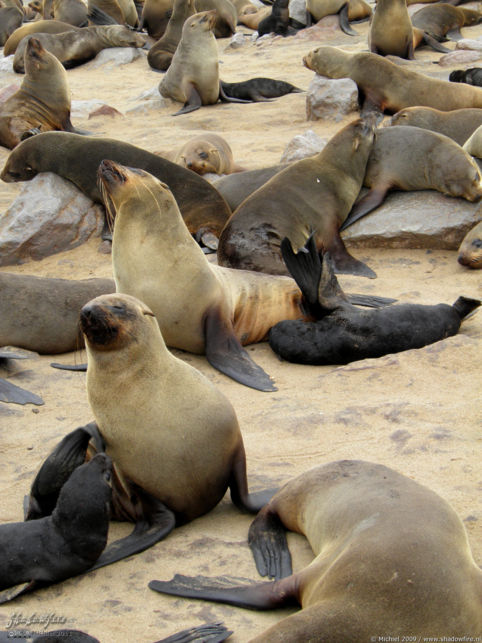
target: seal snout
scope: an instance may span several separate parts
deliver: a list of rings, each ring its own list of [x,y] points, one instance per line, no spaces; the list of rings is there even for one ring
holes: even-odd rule
[[[100,164],[97,172],[99,180],[106,184],[120,184],[124,183],[127,179],[126,174],[120,170],[121,166],[117,164],[112,160],[104,159]]]
[[[112,466],[112,460],[107,454],[103,453],[97,453],[89,462],[90,467],[96,466],[102,474],[105,481],[109,482],[111,478]]]
[[[100,304],[93,300],[87,304],[81,309],[80,318],[80,323],[82,331],[90,343],[97,346],[104,346],[112,343],[117,338],[118,332],[118,326],[116,322],[116,317],[112,313],[111,307]]]

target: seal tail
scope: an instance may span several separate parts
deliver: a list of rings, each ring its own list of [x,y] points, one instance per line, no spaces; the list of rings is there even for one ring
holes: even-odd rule
[[[454,309],[456,310],[462,320],[465,318],[477,308],[481,305],[482,302],[479,300],[460,296],[453,305]]]

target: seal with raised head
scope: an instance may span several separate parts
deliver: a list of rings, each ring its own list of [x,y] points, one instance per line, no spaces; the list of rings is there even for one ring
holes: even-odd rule
[[[52,514],[46,517],[19,523],[0,525],[0,543],[2,576],[0,582],[0,604],[8,601],[22,593],[40,585],[55,583],[88,570],[96,561],[106,546],[109,520],[109,507],[111,491],[108,481],[110,477],[111,459],[104,454],[98,454],[89,462],[78,467],[63,486]]]
[[[4,56],[14,54],[19,43],[25,36],[40,33],[61,33],[65,31],[81,31],[81,29],[67,23],[55,20],[39,20],[27,23],[15,30],[5,43],[4,50]]]
[[[482,635],[482,572],[474,560],[463,523],[449,504],[430,489],[386,466],[365,461],[341,460],[313,468],[284,485],[258,515],[250,527],[249,541],[260,575],[275,577],[275,581],[240,585],[235,579],[176,576],[170,581],[150,581],[149,588],[163,593],[222,602],[245,608],[268,609],[291,605],[301,605],[301,611],[286,617],[251,641],[277,643],[289,641],[314,641],[326,643],[356,643],[382,637],[432,636],[437,632],[449,637],[476,637]],[[313,563],[293,574],[285,529],[306,535],[315,555]]]
[[[45,49],[54,55],[63,65],[67,69],[80,65],[89,61],[105,48],[118,47],[132,47],[139,48],[144,46],[146,37],[125,26],[119,25],[88,26],[79,32],[75,31],[69,31],[58,34],[37,34],[35,37]],[[20,42],[14,55],[13,66],[14,71],[18,73],[24,73],[24,52],[28,42],[33,36],[26,36]]]
[[[95,137],[83,136],[61,132],[47,132],[26,139],[10,154],[0,176],[3,181],[10,182],[30,180],[39,172],[53,172],[72,182],[85,194],[94,201],[104,203],[97,187],[97,170],[101,161],[106,157],[124,164],[130,164],[144,169],[169,185],[177,201],[185,222],[191,234],[196,234],[201,238],[206,231],[218,236],[230,215],[231,211],[224,199],[211,184],[201,177],[190,171],[157,155],[119,140]]]
[[[271,13],[259,22],[257,31],[260,37],[267,34],[272,33],[283,36],[287,36],[289,33],[290,22],[289,9],[289,0],[274,0],[272,7]]]
[[[376,357],[422,347],[456,334],[464,318],[481,304],[480,300],[460,296],[453,305],[441,304],[434,306],[414,304],[400,304],[374,310],[361,310],[348,303],[332,270],[331,263],[326,253],[320,257],[311,236],[304,249],[295,254],[288,239],[282,242],[282,253],[287,266],[303,293],[304,298],[315,321],[309,322],[290,320],[280,322],[270,330],[269,341],[271,348],[282,358],[292,362],[307,364],[345,364],[353,361]]]
[[[475,269],[482,269],[482,220],[470,230],[464,238],[459,248],[457,260],[461,265]]]
[[[147,55],[147,60],[150,66],[154,69],[165,71],[169,68],[174,54],[180,41],[182,33],[182,29],[185,21],[197,11],[194,5],[194,0],[174,0],[172,14],[162,37],[152,46]]]
[[[478,67],[470,68],[464,70],[455,70],[450,73],[449,78],[449,82],[462,82],[471,85],[482,87],[482,68]]]
[[[407,191],[432,189],[453,197],[460,197],[472,202],[482,198],[482,178],[476,163],[455,141],[441,134],[415,127],[405,126],[393,126],[377,130],[373,147],[367,164],[364,183],[370,190],[357,201],[340,229],[343,230],[382,204],[388,192],[393,189]]]
[[[372,124],[357,119],[334,135],[318,155],[292,163],[274,176],[250,196],[237,208],[223,230],[219,240],[218,259],[220,265],[275,274],[288,274],[280,253],[281,240],[286,236],[291,239],[297,249],[302,248],[311,232],[315,232],[316,247],[331,251],[336,271],[373,277],[375,273],[363,263],[352,257],[347,251],[339,235],[339,229],[352,207],[360,191],[374,136]]]
[[[25,49],[24,61],[25,65],[25,77],[22,82],[20,89],[3,103],[0,107],[0,145],[10,148],[15,147],[20,141],[23,134],[34,127],[44,131],[57,130],[74,131],[70,118],[71,100],[66,71],[54,55],[45,50],[37,39],[31,37]]]
[[[377,0],[376,8],[371,21],[368,37],[369,50],[373,53],[378,54],[383,56],[390,55],[398,56],[402,58],[414,59],[413,34],[412,23],[407,9],[406,0]]]
[[[305,66],[319,74],[331,78],[351,78],[357,85],[362,103],[373,105],[383,112],[392,114],[404,108],[417,105],[426,106],[445,111],[463,108],[482,108],[482,88],[474,87],[429,77],[398,65],[376,54],[363,52],[351,54],[336,47],[322,46],[308,53],[303,59]]]
[[[225,139],[214,133],[208,133],[190,139],[184,146],[183,145],[173,158],[174,162],[201,175],[208,173],[227,174],[244,171],[244,168],[238,165],[234,161],[233,154],[231,148]]]
[[[391,117],[390,125],[402,126],[406,125],[434,131],[449,137],[462,146],[476,129],[482,124],[482,109],[478,108],[465,108],[448,111],[443,111],[427,107],[419,107],[415,106],[400,110]]]
[[[99,167],[99,177],[115,222],[113,238],[113,269],[118,291],[127,293],[144,301],[154,312],[167,345],[200,354],[205,354],[211,365],[235,380],[259,390],[274,390],[271,380],[261,368],[254,363],[241,345],[264,341],[270,327],[282,319],[304,318],[300,292],[293,280],[287,277],[276,277],[248,271],[224,268],[210,262],[188,233],[172,194],[166,185],[142,170],[127,168],[105,159]],[[372,300],[355,295],[355,301],[364,305],[375,305]]]

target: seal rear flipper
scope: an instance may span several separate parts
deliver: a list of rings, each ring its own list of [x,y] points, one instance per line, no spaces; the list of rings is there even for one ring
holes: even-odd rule
[[[346,274],[350,274],[372,278],[376,278],[376,273],[364,263],[356,259],[350,255],[337,231],[333,237],[330,244],[329,250],[332,261],[333,268],[336,273]]]
[[[353,305],[366,307],[373,308],[379,308],[387,306],[396,303],[397,299],[378,296],[374,296],[361,294],[348,294],[347,299],[349,303]]]
[[[12,403],[24,405],[27,404],[44,405],[43,399],[35,394],[12,383],[0,377],[0,401],[8,403]]]
[[[205,321],[205,351],[208,362],[216,369],[238,382],[254,389],[267,392],[277,390],[269,375],[258,365],[253,361],[234,334],[233,329],[228,327],[227,322],[221,318],[219,311],[214,310],[207,313]]]
[[[248,543],[251,549],[258,571],[261,576],[267,576],[276,580],[292,575],[292,569],[291,557],[287,542],[285,529],[277,513],[274,513],[269,507],[265,507],[260,511],[250,527],[248,535]]]
[[[176,574],[171,581],[161,581],[153,580],[148,585],[152,590],[171,595],[213,601],[250,609],[266,610],[288,605],[298,604],[291,582],[292,577],[278,581],[239,584],[247,579],[236,579],[223,576],[211,578],[203,576],[190,577]]]
[[[106,566],[140,552],[149,548],[164,538],[174,529],[176,523],[175,514],[161,502],[146,492],[141,490],[140,494],[144,512],[143,518],[137,522],[131,534],[112,543],[107,547],[91,568],[87,572]]]
[[[479,300],[460,296],[453,305],[453,306],[459,315],[461,319],[465,318],[473,311],[480,306],[482,302]]]
[[[202,100],[200,95],[196,88],[193,84],[189,83],[186,94],[187,94],[187,99],[182,108],[177,112],[172,115],[175,116],[184,114],[189,113],[198,109],[202,106]]]
[[[429,34],[426,32],[424,32],[422,38],[424,44],[430,47],[434,50],[441,53],[451,53],[451,49],[445,47]]]
[[[369,213],[382,204],[386,197],[389,188],[371,188],[364,196],[357,201],[345,220],[339,228],[340,232],[344,230],[351,225]]]
[[[229,630],[220,622],[218,623],[211,623],[187,629],[156,642],[157,643],[189,643],[193,641],[197,641],[209,643],[220,643],[228,639],[233,632]]]
[[[219,83],[219,100],[222,102],[246,103],[254,102],[252,100],[242,99],[237,98],[229,96],[225,91],[227,84],[220,80]],[[267,101],[267,99],[262,99]]]
[[[350,27],[348,16],[349,3],[347,1],[341,8],[338,12],[339,21],[339,25],[341,30],[348,35],[353,36],[357,36],[360,34]]]
[[[36,588],[38,585],[36,581],[32,580],[6,589],[0,592],[0,605],[8,602],[19,596]]]
[[[81,371],[83,372],[87,370],[87,363],[72,365],[57,363],[50,363],[50,366],[57,369],[75,371]]]

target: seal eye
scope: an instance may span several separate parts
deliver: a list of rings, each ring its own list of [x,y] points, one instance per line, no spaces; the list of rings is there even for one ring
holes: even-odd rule
[[[204,160],[208,158],[208,156],[207,152],[203,151],[199,153],[199,157]]]

